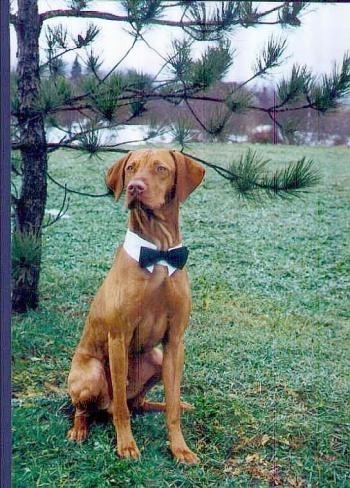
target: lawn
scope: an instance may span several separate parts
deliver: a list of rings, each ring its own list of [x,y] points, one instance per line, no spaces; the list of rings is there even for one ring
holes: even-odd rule
[[[45,229],[40,310],[13,318],[13,488],[52,487],[62,488],[147,487],[345,487],[350,486],[349,425],[349,406],[350,226],[350,150],[345,148],[253,146],[271,160],[271,169],[305,156],[314,160],[322,176],[321,183],[302,198],[265,200],[253,203],[238,198],[228,183],[211,170],[207,170],[206,182],[184,204],[181,212],[183,241],[191,249],[188,267],[192,282],[193,310],[190,326],[186,334],[186,361],[181,397],[195,406],[195,410],[182,414],[183,429],[189,445],[200,457],[201,464],[189,467],[174,463],[167,448],[164,417],[161,413],[133,418],[133,431],[142,455],[139,462],[118,459],[114,453],[115,436],[112,424],[101,419],[93,424],[89,439],[81,445],[71,444],[65,439],[72,413],[66,389],[66,380],[73,352],[79,338],[90,302],[111,264],[116,246],[123,240],[127,215],[122,203],[115,203],[111,197],[97,199],[71,194],[69,208],[65,218]],[[50,159],[51,176],[73,188],[93,193],[105,192],[103,173],[116,157],[110,154],[91,160],[82,155],[60,151]],[[248,148],[241,145],[195,144],[190,151],[201,158],[225,164]],[[50,183],[47,210],[60,208],[62,192]],[[154,397],[162,397],[160,387],[154,391]]]

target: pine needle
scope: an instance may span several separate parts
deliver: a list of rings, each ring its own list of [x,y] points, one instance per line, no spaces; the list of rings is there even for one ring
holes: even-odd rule
[[[314,161],[304,157],[297,161],[291,163],[286,167],[271,174],[266,171],[266,165],[270,162],[258,155],[256,151],[249,149],[246,154],[242,155],[237,162],[232,162],[229,168],[231,175],[230,180],[237,193],[242,197],[250,199],[256,199],[263,190],[267,196],[272,197],[278,196],[282,198],[286,198],[300,195],[300,192],[305,192],[319,182],[320,178],[319,172],[314,169]]]

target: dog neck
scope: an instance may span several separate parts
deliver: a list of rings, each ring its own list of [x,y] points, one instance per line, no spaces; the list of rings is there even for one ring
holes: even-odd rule
[[[179,229],[179,205],[177,201],[173,200],[171,202],[165,205],[161,209],[153,210],[147,209],[139,206],[132,209],[129,215],[129,222],[128,226],[130,230],[138,235],[142,238],[156,245],[159,250],[167,250],[180,244],[181,240]]]
[[[128,229],[124,240],[123,247],[129,256],[139,263],[141,267],[146,268],[152,274],[154,269],[155,264],[164,265],[167,269],[169,277],[178,269],[182,269],[182,266],[175,266],[170,262],[168,262],[166,258],[160,257],[160,259],[154,262],[150,262],[148,265],[146,264],[141,265],[141,253],[144,248],[147,248],[151,250],[157,251],[156,245],[144,239],[135,233]],[[181,243],[179,245],[167,250],[169,251],[183,247]]]

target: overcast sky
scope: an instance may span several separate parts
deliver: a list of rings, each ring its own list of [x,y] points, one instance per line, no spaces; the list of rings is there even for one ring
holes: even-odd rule
[[[270,82],[288,72],[294,63],[307,64],[315,73],[330,72],[334,61],[340,63],[345,52],[350,50],[350,3],[313,3],[301,17],[302,23],[301,27],[283,29],[277,26],[261,26],[257,28],[237,28],[230,36],[232,48],[236,50],[235,62],[226,79],[232,81],[242,81],[248,78],[252,73],[252,68],[257,54],[266,43],[271,34],[287,38],[287,60],[283,67],[273,71],[277,78],[269,78]],[[131,36],[126,33],[127,24],[105,21],[99,22],[93,21],[101,27],[101,32],[94,46],[95,51],[101,53],[106,69],[112,67],[131,44],[132,40]],[[124,68],[134,68],[140,71],[156,74],[163,61],[143,43],[139,42],[131,54],[123,64]],[[145,36],[149,44],[164,54],[168,51],[172,39],[182,36],[182,30],[155,27],[147,30]],[[83,20],[62,18],[58,21],[65,24],[69,31],[76,35],[80,32],[84,32]],[[118,2],[114,1],[96,1],[91,3],[91,9],[118,12]],[[68,4],[62,0],[39,0],[39,11],[64,7]],[[15,65],[15,36],[12,34],[12,65]],[[258,2],[262,6],[271,8],[271,2]],[[41,45],[46,46],[43,38]],[[75,53],[70,59],[74,59]]]

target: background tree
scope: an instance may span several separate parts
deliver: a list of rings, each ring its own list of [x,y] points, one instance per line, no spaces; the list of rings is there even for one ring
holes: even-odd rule
[[[20,189],[13,192],[13,310],[19,312],[37,307],[42,237],[45,207],[47,195],[48,159],[50,153],[63,147],[73,150],[82,150],[91,155],[103,150],[125,152],[120,143],[101,146],[99,134],[101,128],[113,128],[132,121],[147,111],[148,107],[158,99],[174,106],[185,105],[193,120],[213,139],[221,139],[232,115],[252,110],[265,112],[283,133],[282,114],[306,108],[324,113],[336,106],[339,100],[350,90],[350,57],[346,54],[341,68],[335,68],[331,76],[325,75],[318,81],[306,67],[295,66],[290,76],[277,83],[275,101],[271,106],[257,106],[246,86],[282,63],[287,41],[272,38],[257,58],[254,73],[249,80],[227,86],[221,96],[210,96],[210,89],[224,77],[233,62],[233,53],[227,35],[235,29],[269,24],[296,27],[300,25],[299,15],[308,5],[304,2],[287,2],[273,3],[266,9],[261,9],[257,2],[211,2],[189,1],[163,2],[159,0],[120,0],[121,14],[93,10],[94,2],[83,0],[71,0],[67,2],[67,8],[38,12],[37,0],[18,0],[18,9],[9,16],[16,32],[18,48],[18,65],[13,87],[12,111],[13,119],[13,171],[20,182]],[[248,152],[225,169],[214,162],[202,161],[228,179],[239,193],[249,195],[258,190],[263,190],[272,195],[289,194],[314,184],[317,178],[310,161],[303,159],[272,175],[266,174],[266,163],[252,151]],[[106,20],[127,26],[133,43],[109,72],[103,71],[101,61],[92,48],[100,30],[92,23],[88,24],[85,31],[73,38],[62,25],[45,27],[46,51],[39,51],[39,38],[48,20],[69,17]],[[157,52],[155,45],[150,47],[163,59],[163,66],[155,76],[136,71],[122,72],[119,68],[122,61],[131,54],[136,42],[147,42],[144,34],[149,26],[163,26],[180,29],[185,36],[173,42],[166,57]],[[183,149],[190,130],[188,122],[180,119],[169,128]],[[73,51],[85,56],[85,76],[80,76],[80,62],[77,57],[68,79],[64,57]],[[46,131],[49,126],[61,127],[65,134],[59,142],[47,141]],[[153,122],[145,139],[150,139],[164,129]],[[193,56],[193,45],[206,41],[206,47],[198,57]],[[176,20],[167,17],[167,11],[176,7],[178,12]],[[69,189],[65,188],[62,213],[65,207]],[[77,121],[79,129],[73,128],[72,121]]]
[[[71,74],[71,79],[74,81],[76,81],[80,79],[82,75],[82,68],[77,55],[72,65]]]

